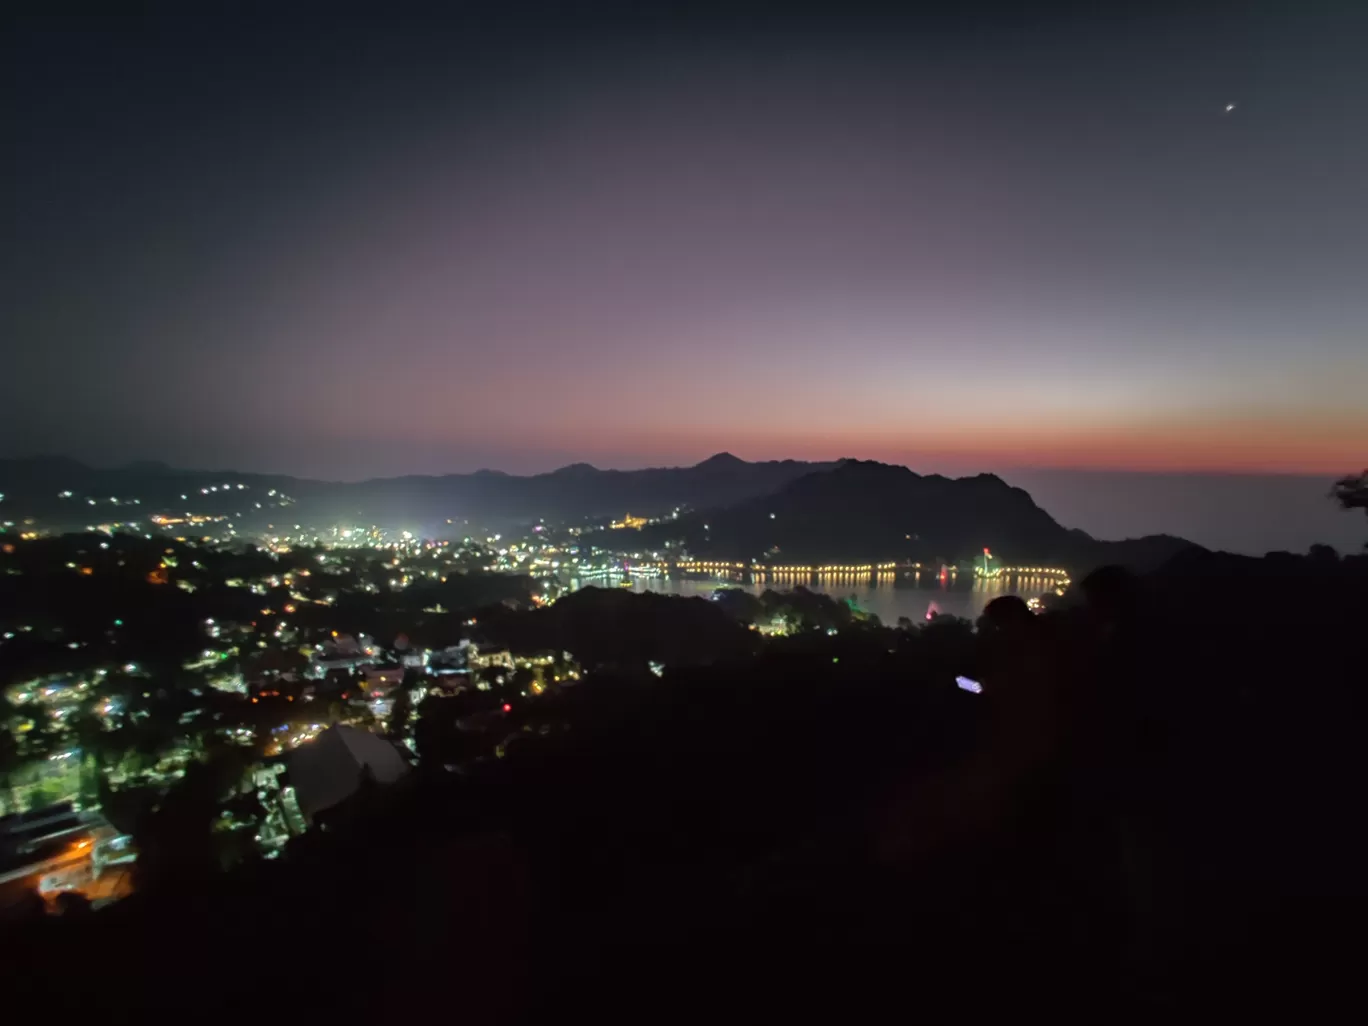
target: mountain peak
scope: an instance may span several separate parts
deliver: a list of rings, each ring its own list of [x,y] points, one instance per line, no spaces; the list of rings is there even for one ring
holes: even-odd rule
[[[714,469],[744,466],[746,462],[728,452],[720,452],[697,464],[698,467],[705,467]]]

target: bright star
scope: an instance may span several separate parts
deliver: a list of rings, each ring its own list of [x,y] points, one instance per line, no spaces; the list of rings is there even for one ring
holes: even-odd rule
[[[1227,115],[1232,112],[1236,109],[1236,103],[1229,103],[1225,105],[1224,111]]]

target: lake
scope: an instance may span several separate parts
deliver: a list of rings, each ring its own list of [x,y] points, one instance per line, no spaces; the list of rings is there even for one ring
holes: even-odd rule
[[[841,599],[853,597],[860,608],[876,615],[885,625],[894,626],[902,615],[916,622],[924,620],[932,601],[941,613],[974,620],[988,603],[1001,595],[1016,594],[1026,599],[1053,591],[1055,580],[1033,577],[982,579],[965,572],[940,581],[935,573],[929,572],[885,574],[874,577],[864,574],[826,575],[816,578],[780,576],[745,580],[735,577],[633,577],[633,590],[684,596],[708,597],[719,587],[739,587],[758,595],[766,589],[785,591],[801,585],[812,591]],[[601,577],[581,582],[586,586],[615,587],[622,581],[622,577]],[[571,581],[572,590],[582,583]]]

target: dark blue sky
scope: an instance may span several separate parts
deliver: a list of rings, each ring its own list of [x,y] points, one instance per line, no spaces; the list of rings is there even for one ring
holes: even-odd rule
[[[512,5],[450,4],[434,15],[386,4],[351,14],[151,5],[12,21],[5,42],[6,191],[11,201],[0,306],[8,366],[0,392],[4,449],[347,477],[492,466],[527,472],[581,459],[614,466],[690,462],[724,448],[747,458],[859,456],[954,472],[1056,468],[1345,472],[1361,464],[1368,431],[1368,132],[1367,9],[1359,5],[975,5],[972,14],[749,5]]]

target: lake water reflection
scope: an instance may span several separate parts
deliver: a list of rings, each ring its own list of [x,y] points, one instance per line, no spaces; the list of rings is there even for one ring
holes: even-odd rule
[[[932,602],[940,612],[975,620],[989,601],[1002,595],[1017,594],[1024,599],[1045,594],[1055,587],[1056,582],[1044,577],[978,578],[968,572],[940,579],[930,571],[920,573],[824,575],[815,578],[782,576],[744,579],[739,577],[633,577],[633,591],[707,597],[720,587],[740,587],[757,594],[769,589],[784,591],[799,585],[841,600],[853,596],[860,608],[876,615],[885,625],[894,626],[903,615],[916,622],[923,620]],[[623,581],[619,576],[585,581],[585,585],[616,588]]]

